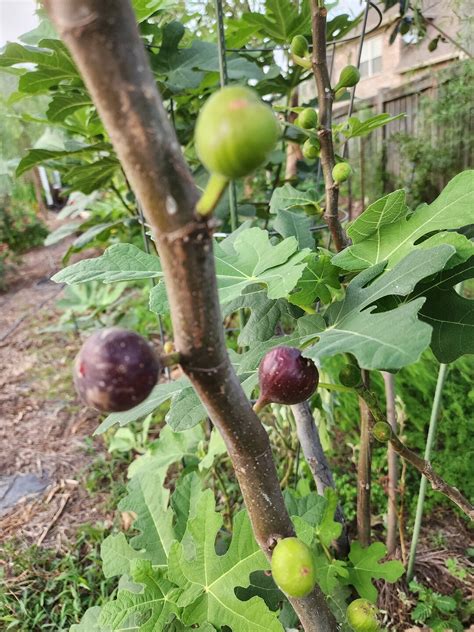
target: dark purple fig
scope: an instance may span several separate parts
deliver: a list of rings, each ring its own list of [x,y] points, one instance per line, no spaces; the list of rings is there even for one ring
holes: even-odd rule
[[[160,365],[158,358],[149,343],[137,333],[115,327],[100,330],[94,333],[86,340],[75,359],[74,368],[74,383],[77,391],[83,401],[89,406],[103,412],[117,412],[131,409],[147,398],[157,381]]]
[[[281,346],[271,349],[263,358],[259,367],[260,396],[254,408],[257,412],[270,402],[289,405],[303,402],[313,394],[317,387],[319,379],[318,371],[312,360],[303,357],[299,349]]]

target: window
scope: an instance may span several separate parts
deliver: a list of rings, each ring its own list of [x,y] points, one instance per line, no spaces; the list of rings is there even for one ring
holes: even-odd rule
[[[364,43],[361,56],[361,62],[360,67],[361,77],[369,77],[382,71],[382,37],[378,36],[365,40]]]

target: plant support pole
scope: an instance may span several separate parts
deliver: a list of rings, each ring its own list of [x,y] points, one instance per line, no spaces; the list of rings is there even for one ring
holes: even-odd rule
[[[430,460],[432,448],[435,436],[437,424],[441,409],[442,401],[442,392],[446,380],[448,365],[444,364],[440,364],[435,392],[430,419],[424,457],[426,461]],[[408,580],[412,579],[414,571],[414,567],[419,536],[421,528],[427,484],[427,478],[423,475],[421,476],[416,512],[408,564],[407,573]]]
[[[267,432],[253,411],[232,366],[227,352],[218,297],[212,238],[213,223],[195,213],[199,194],[157,89],[129,0],[46,0],[45,5],[50,18],[70,51],[86,84],[153,233],[163,269],[170,305],[176,350],[180,355],[181,364],[213,422],[222,435],[235,470],[257,542],[269,560],[277,539],[294,535],[293,527],[283,500]],[[337,624],[320,589],[317,585],[307,597],[289,599],[306,632],[331,632],[337,630]]]

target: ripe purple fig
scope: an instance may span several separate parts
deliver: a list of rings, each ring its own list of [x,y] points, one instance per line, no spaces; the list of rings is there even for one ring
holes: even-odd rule
[[[87,405],[102,412],[117,412],[131,409],[146,399],[156,384],[160,368],[159,359],[147,341],[135,332],[115,327],[95,331],[84,343],[75,359],[74,368],[74,382],[77,393]]]
[[[253,409],[257,412],[270,402],[289,405],[303,402],[313,394],[317,387],[319,379],[319,373],[313,361],[303,357],[299,349],[290,347],[279,346],[272,349],[263,357],[259,367],[259,374],[260,396]]]

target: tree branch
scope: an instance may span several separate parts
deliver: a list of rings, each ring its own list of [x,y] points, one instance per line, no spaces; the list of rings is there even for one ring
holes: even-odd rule
[[[357,494],[357,528],[359,541],[363,547],[369,547],[371,539],[371,430],[374,420],[370,409],[367,405],[363,398],[359,398],[360,414],[360,439],[359,454],[357,476],[358,485]],[[370,375],[368,371],[361,370],[363,384],[368,388],[370,384]]]
[[[318,0],[311,0],[313,44],[312,66],[317,88],[319,116],[319,129],[318,134],[321,146],[320,157],[325,184],[326,202],[324,217],[331,233],[337,251],[342,250],[347,244],[346,236],[339,220],[338,209],[339,188],[332,176],[332,170],[335,164],[335,159],[332,132],[332,109],[334,96],[331,87],[326,54],[326,32],[327,10],[324,6],[319,6]]]
[[[195,214],[198,193],[160,98],[136,24],[129,0],[44,0],[49,15],[72,54],[86,83],[133,189],[152,229],[162,265],[171,308],[175,345],[183,366],[213,422],[222,434],[235,469],[258,543],[269,559],[276,537],[292,536],[293,528],[284,504],[267,434],[244,394],[227,354],[218,297],[212,245],[212,225]],[[307,598],[290,600],[305,630],[313,632],[329,632],[338,628],[321,590],[317,586]]]
[[[292,405],[291,408],[295,419],[297,434],[303,453],[314,478],[318,494],[324,495],[324,490],[328,487],[335,489],[334,481],[330,467],[320,441],[319,433],[308,402]],[[336,520],[342,524],[343,530],[341,535],[336,544],[336,550],[339,558],[346,558],[349,552],[349,541],[345,518],[342,509],[338,503],[335,515]]]
[[[398,513],[397,508],[398,466],[398,460],[397,455],[390,443],[388,449],[388,498],[387,521],[387,533],[386,542],[388,555],[392,555],[395,551],[397,544],[397,519]],[[395,402],[395,379],[394,374],[387,372],[382,373],[385,384],[386,404],[386,413],[387,419],[393,431],[397,432],[397,424]]]
[[[474,506],[460,493],[458,489],[450,485],[440,476],[434,471],[431,463],[418,455],[404,444],[393,430],[381,411],[376,398],[373,393],[362,387],[358,389],[360,395],[364,400],[374,416],[376,423],[373,429],[373,433],[376,439],[381,442],[390,442],[394,450],[404,459],[416,468],[430,482],[433,489],[445,495],[453,502],[472,520],[474,520]]]

